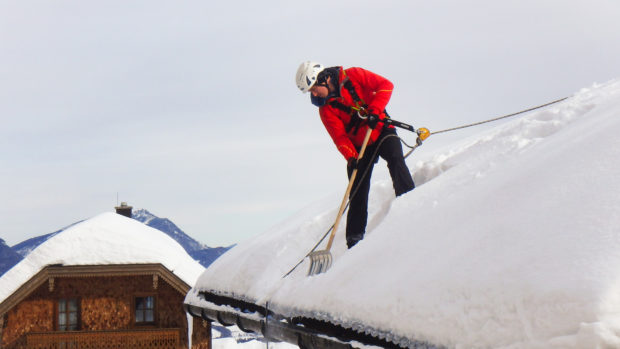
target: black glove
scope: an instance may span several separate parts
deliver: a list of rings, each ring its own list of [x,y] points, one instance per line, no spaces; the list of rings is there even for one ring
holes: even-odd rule
[[[358,162],[356,158],[354,157],[352,157],[348,159],[347,168],[348,171],[350,172],[357,168],[358,164]]]
[[[379,116],[375,114],[369,114],[367,118],[367,123],[369,128],[374,129],[377,125],[377,124],[379,121]]]

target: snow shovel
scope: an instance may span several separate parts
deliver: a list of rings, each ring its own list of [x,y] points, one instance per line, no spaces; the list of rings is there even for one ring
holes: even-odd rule
[[[330,235],[326,249],[312,252],[308,255],[311,263],[308,272],[308,276],[316,275],[327,271],[331,267],[332,261],[332,256],[330,251],[339,223],[347,203],[349,195],[356,177],[358,169],[356,167],[352,173],[337,216]],[[368,128],[360,151],[357,160],[362,159],[372,131],[372,129]]]

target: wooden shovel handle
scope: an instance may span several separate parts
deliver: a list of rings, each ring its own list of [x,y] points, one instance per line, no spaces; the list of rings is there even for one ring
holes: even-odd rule
[[[355,168],[352,173],[349,182],[348,186],[339,209],[339,211],[330,236],[326,249],[326,252],[330,250],[341,218],[345,208],[348,201],[349,194],[351,190],[357,174],[357,168]],[[361,160],[364,154],[372,132],[372,128],[368,128],[361,148],[357,160]]]

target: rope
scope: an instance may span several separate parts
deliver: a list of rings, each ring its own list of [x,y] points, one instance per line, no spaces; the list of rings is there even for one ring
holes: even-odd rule
[[[570,97],[565,97],[560,99],[525,110],[510,114],[491,119],[483,121],[470,124],[433,132],[430,133],[431,135],[448,132],[460,129],[466,128],[483,124],[495,121],[514,116],[545,107],[565,100]]]
[[[394,137],[398,137],[405,146],[410,149],[404,156],[405,160],[418,146],[422,145],[422,141],[418,139],[415,146],[408,145],[402,138],[395,134],[391,134],[382,138],[378,144],[367,167],[360,178],[357,185],[350,196],[344,211],[343,212],[343,216],[349,206],[351,198],[355,196],[360,187],[362,181],[367,174],[376,157],[381,145],[387,138]],[[451,128],[433,132],[430,132],[429,135],[439,134],[475,126],[507,118],[542,108],[550,105],[555,104],[570,98],[569,96],[541,105],[514,113],[474,123]],[[335,224],[332,225],[323,236],[309,252],[289,271],[281,278],[285,278],[289,275],[319,246],[332,230]]]

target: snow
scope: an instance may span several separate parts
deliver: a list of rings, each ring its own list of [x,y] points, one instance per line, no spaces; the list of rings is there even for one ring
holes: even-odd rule
[[[281,342],[275,343],[269,342],[268,344],[265,342],[257,340],[252,340],[245,342],[239,342],[233,338],[227,337],[229,338],[220,338],[212,340],[213,349],[226,349],[233,348],[237,349],[241,348],[246,349],[289,349],[298,348],[298,347],[287,343]]]
[[[4,300],[47,265],[89,265],[160,263],[189,285],[194,285],[198,277],[205,269],[196,261],[192,259],[178,243],[168,236],[160,231],[147,226],[135,220],[113,213],[107,212],[74,225],[52,237],[37,247],[20,262],[4,274],[0,279],[0,303]]]
[[[186,303],[203,305],[197,291],[209,291],[269,306],[280,314],[310,316],[373,334],[406,346],[417,340],[451,348],[620,348],[620,176],[620,79],[584,88],[563,102],[515,118],[477,136],[423,156],[414,153],[407,161],[418,187],[414,191],[395,199],[387,172],[375,172],[370,196],[369,225],[365,239],[350,250],[346,250],[343,225],[338,231],[332,252],[335,261],[329,272],[307,278],[307,259],[286,278],[282,277],[305,256],[333,223],[342,193],[336,193],[312,205],[268,231],[242,243],[214,262],[200,277],[194,289],[186,296]],[[432,136],[425,142],[441,142],[440,135]]]
[[[224,328],[216,325],[212,326],[212,343],[213,349],[227,349],[231,348],[258,349],[287,349],[298,348],[297,346],[284,342],[268,342],[263,338],[256,334],[252,333],[245,333],[236,326],[232,326]]]

